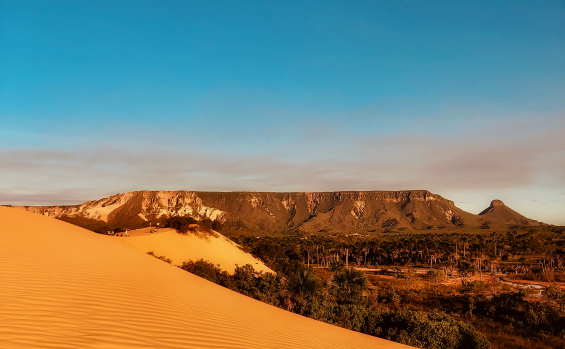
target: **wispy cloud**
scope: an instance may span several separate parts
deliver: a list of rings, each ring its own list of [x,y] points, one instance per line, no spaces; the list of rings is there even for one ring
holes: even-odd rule
[[[328,130],[323,132],[341,136],[335,142],[330,139],[307,138],[279,149],[274,149],[253,155],[243,153],[208,151],[205,143],[179,145],[173,142],[125,143],[108,141],[99,146],[64,150],[0,149],[0,204],[56,204],[77,203],[113,193],[134,190],[201,190],[224,191],[246,190],[255,191],[314,191],[428,189],[435,192],[450,191],[482,191],[542,186],[548,182],[558,186],[564,184],[565,172],[565,143],[560,139],[565,130],[562,124],[556,124],[542,132],[532,133],[527,128],[513,129],[512,134],[503,134],[504,141],[494,138],[487,139],[472,132],[461,136],[459,140],[434,138],[424,136],[357,136],[351,133]],[[317,156],[326,145],[329,150],[325,156]]]

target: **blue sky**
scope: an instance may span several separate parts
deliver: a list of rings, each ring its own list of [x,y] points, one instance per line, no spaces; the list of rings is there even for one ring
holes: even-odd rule
[[[149,189],[293,191],[427,189],[454,200],[459,207],[478,214],[495,197],[531,218],[565,225],[565,54],[565,3],[561,1],[294,1],[0,1],[0,202],[8,204],[45,204],[76,203],[118,192]]]

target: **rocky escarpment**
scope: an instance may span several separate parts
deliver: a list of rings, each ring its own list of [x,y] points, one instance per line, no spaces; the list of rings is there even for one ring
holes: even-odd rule
[[[456,226],[478,227],[486,221],[481,217],[466,212],[458,208],[449,200],[425,190],[410,190],[408,191],[366,191],[287,193],[257,192],[206,192],[184,191],[145,191],[117,194],[103,199],[72,206],[21,207],[26,210],[57,218],[91,229],[105,225],[112,227],[137,228],[151,224],[163,223],[166,218],[173,216],[190,216],[199,220],[207,218],[222,223],[222,232],[229,235],[247,233],[257,234],[280,233],[297,231],[312,233],[357,233],[378,232],[388,230],[407,230],[438,229]]]

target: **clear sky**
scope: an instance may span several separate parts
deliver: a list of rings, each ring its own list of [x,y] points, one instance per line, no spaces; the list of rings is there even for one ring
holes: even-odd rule
[[[427,189],[453,200],[459,207],[477,214],[496,198],[528,217],[555,224],[565,224],[565,1],[211,1],[19,1],[0,0],[0,204],[70,204],[131,190],[306,191]]]

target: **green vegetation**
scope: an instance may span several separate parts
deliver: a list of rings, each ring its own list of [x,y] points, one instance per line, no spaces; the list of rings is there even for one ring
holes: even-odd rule
[[[181,268],[242,294],[301,315],[356,331],[421,348],[550,348],[565,347],[565,291],[556,285],[535,289],[517,289],[508,280],[559,281],[565,274],[563,268],[564,235],[553,232],[513,232],[504,233],[462,234],[457,233],[427,234],[382,234],[377,237],[345,236],[336,237],[326,236],[247,237],[234,238],[242,248],[264,261],[276,274],[256,272],[251,265],[237,267],[233,275],[206,261],[188,261]]]
[[[469,324],[455,319],[442,312],[422,312],[407,310],[376,309],[371,303],[370,298],[365,295],[368,282],[364,273],[354,269],[336,266],[333,273],[326,270],[307,269],[302,263],[298,269],[287,275],[256,272],[250,264],[236,268],[234,274],[230,275],[211,263],[203,260],[184,262],[181,268],[225,287],[266,303],[283,308],[301,315],[371,335],[422,348],[438,349],[461,348],[486,349],[491,348],[490,343]],[[328,282],[324,285],[321,278],[328,277],[327,273],[331,274]]]
[[[531,229],[527,231],[501,233],[491,232],[480,234],[443,233],[429,234],[381,234],[377,237],[344,236],[336,237],[327,236],[241,237],[235,239],[245,249],[264,261],[270,268],[291,281],[296,269],[309,268],[323,283],[323,290],[313,297],[291,296],[292,311],[344,327],[423,348],[450,347],[452,338],[436,345],[434,340],[419,339],[414,328],[408,328],[406,324],[399,327],[376,326],[382,329],[373,333],[367,328],[368,318],[364,311],[375,311],[382,318],[391,313],[384,323],[388,324],[393,316],[408,316],[421,322],[428,316],[435,320],[440,312],[462,326],[457,331],[467,344],[473,342],[467,335],[469,328],[474,328],[488,338],[494,348],[546,348],[565,347],[565,291],[555,285],[543,289],[518,289],[501,281],[507,280],[560,281],[565,277],[564,262],[565,240],[560,232],[537,231]],[[399,333],[405,329],[416,342],[411,342]],[[352,277],[354,272],[364,274],[367,283],[362,282],[362,276]],[[431,335],[434,331],[430,329],[423,332]],[[355,271],[344,266],[359,268]],[[292,293],[295,289],[286,287]]]
[[[108,231],[113,231],[113,230],[110,226],[106,225],[103,225],[98,227],[93,230],[95,233],[102,234],[106,235]]]
[[[183,234],[187,234],[190,228],[190,224],[195,224],[199,223],[194,218],[187,216],[183,217],[175,216],[167,219],[164,225],[164,227],[169,227],[175,229],[178,233]]]
[[[217,220],[212,221],[212,220],[206,217],[199,221],[189,216],[180,217],[178,216],[168,218],[165,222],[164,227],[174,228],[179,234],[187,234],[190,232],[198,232],[192,226],[197,225],[207,232],[212,233],[213,230],[217,231],[221,229],[221,223]]]
[[[264,273],[255,271],[251,265],[237,266],[233,275],[229,274],[210,262],[202,260],[192,261],[184,262],[180,269],[185,270],[222,286],[272,305],[279,306],[283,303],[286,296],[285,291],[281,286],[283,282],[281,276],[270,273]]]

